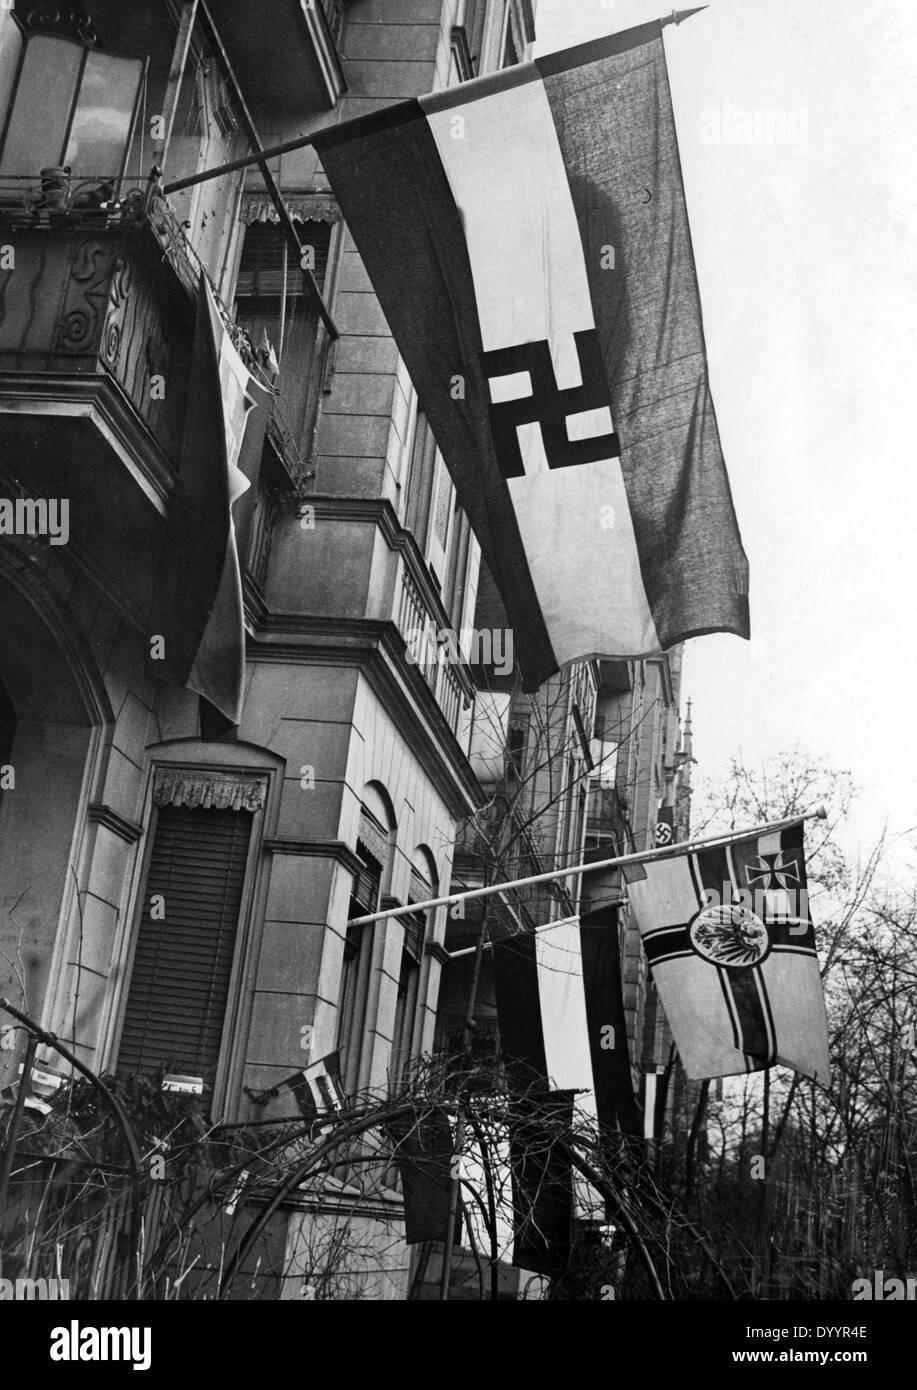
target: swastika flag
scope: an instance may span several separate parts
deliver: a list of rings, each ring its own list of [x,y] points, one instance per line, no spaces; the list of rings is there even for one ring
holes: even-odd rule
[[[664,1009],[688,1077],[693,1080],[750,1072],[783,1063],[827,1086],[829,1079],[828,1038],[824,996],[808,899],[802,821],[789,827],[643,864],[644,878],[628,883],[629,898]]]
[[[525,684],[533,689],[565,662],[590,655],[636,658],[712,630],[748,636],[747,565],[736,522],[708,381],[700,306],[668,82],[660,21],[520,65],[320,131],[314,142],[506,608]]]

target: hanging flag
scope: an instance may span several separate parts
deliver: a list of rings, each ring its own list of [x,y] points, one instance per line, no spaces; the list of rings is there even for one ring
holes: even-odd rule
[[[782,830],[743,837],[731,842],[643,864],[644,878],[630,881],[629,896],[672,1034],[690,1080],[756,1071],[781,1063],[828,1085],[829,1073],[827,1022],[814,931],[808,906],[803,821]]]
[[[617,906],[610,905],[596,910],[583,917],[580,929],[582,967],[596,1115],[601,1127],[632,1134],[641,1133],[641,1118],[634,1094],[624,1006]]]
[[[415,1244],[428,1240],[444,1240],[450,1207],[452,1166],[455,1145],[448,1117],[444,1111],[435,1109],[394,1119],[386,1125],[395,1145],[395,1159],[401,1176],[404,1204],[405,1244]]]
[[[340,1077],[340,1066],[339,1051],[334,1051],[309,1065],[286,1080],[285,1084],[292,1090],[303,1118],[308,1122],[323,1116],[328,1117],[343,1110],[346,1100]]]
[[[533,690],[565,662],[593,655],[621,658],[648,655],[705,632],[725,631],[748,637],[747,573],[710,394],[698,292],[664,56],[661,21],[507,69],[316,133],[313,139],[507,611],[526,687]]]
[[[656,826],[654,832],[654,844],[658,847],[663,847],[672,843],[674,838],[674,808],[670,806],[663,806],[658,809]]]
[[[593,1109],[593,1076],[583,974],[579,919],[574,917],[493,942],[493,964],[502,1053],[510,1081],[519,1094],[516,1111],[508,1126],[510,1168],[513,1195],[514,1265],[548,1275],[557,1273],[569,1257],[574,1195],[573,1175],[569,1159],[556,1147],[556,1122],[563,1121],[568,1131],[575,1104],[588,1111]]]
[[[520,1082],[548,1084],[556,1090],[578,1090],[592,1093],[594,1088],[578,917],[571,917],[538,929],[497,940],[493,945],[493,964],[502,1053]]]
[[[574,917],[493,943],[494,976],[502,1052],[518,1085],[577,1091],[578,1110],[595,1116],[600,1126],[632,1133],[640,1132],[640,1118],[632,1088],[623,998],[616,908],[612,906],[591,912],[587,922]]]
[[[205,275],[201,279],[179,482],[171,505],[149,617],[151,648],[148,668],[155,677],[190,687],[212,707],[208,731],[211,736],[240,721],[242,703],[245,648],[242,590],[233,511],[234,504],[250,486],[249,473],[256,472],[267,422],[269,393],[254,380],[228,336]]]
[[[570,1259],[574,1205],[574,1184],[572,1166],[560,1140],[571,1131],[575,1098],[572,1092],[562,1091],[524,1100],[509,1128],[509,1151],[513,1201],[513,1265],[551,1277],[562,1273]]]

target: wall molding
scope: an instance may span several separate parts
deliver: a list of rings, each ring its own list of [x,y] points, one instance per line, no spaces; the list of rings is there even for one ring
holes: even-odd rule
[[[143,834],[143,826],[124,817],[107,804],[103,803],[90,803],[88,810],[89,822],[104,826],[117,836],[128,844],[137,843]]]

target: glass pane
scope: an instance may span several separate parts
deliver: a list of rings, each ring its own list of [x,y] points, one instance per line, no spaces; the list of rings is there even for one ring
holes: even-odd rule
[[[77,44],[49,37],[36,36],[27,43],[0,166],[4,175],[33,175],[37,181],[40,168],[60,164],[81,63],[85,50]]]
[[[65,160],[71,167],[75,176],[87,177],[119,175],[123,164],[137,92],[142,72],[141,61],[116,58],[92,51],[87,57]]]

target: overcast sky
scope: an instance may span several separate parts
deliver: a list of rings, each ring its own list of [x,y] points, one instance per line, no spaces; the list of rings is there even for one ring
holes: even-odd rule
[[[911,0],[714,0],[705,11],[666,31],[666,50],[699,278],[714,400],[751,576],[752,641],[713,636],[688,643],[684,692],[695,699],[695,751],[702,775],[715,775],[740,748],[751,759],[796,743],[853,772],[862,791],[847,843],[866,845],[887,817],[893,834],[917,825],[917,744],[914,737],[917,481],[917,5]],[[537,0],[538,54],[671,13],[656,0]],[[735,131],[741,110],[758,114],[783,141],[711,143],[717,121]],[[898,842],[908,856],[917,836]]]

